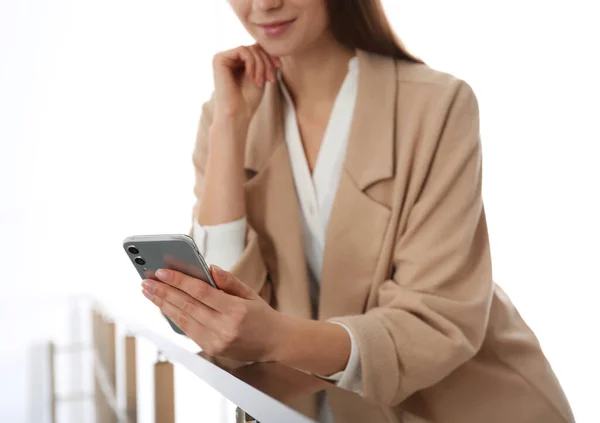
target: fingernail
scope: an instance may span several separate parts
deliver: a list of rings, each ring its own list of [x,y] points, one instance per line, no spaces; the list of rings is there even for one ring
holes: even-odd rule
[[[163,269],[158,269],[155,274],[161,280],[166,282],[170,280],[171,274],[172,273],[167,270]]]
[[[155,283],[151,281],[147,280],[144,280],[142,283],[142,288],[143,286],[144,290],[152,294],[154,293],[155,289]]]
[[[212,270],[212,272],[216,274],[218,276],[222,276],[224,272],[221,268],[213,264],[212,266],[211,264]]]
[[[264,77],[262,76],[261,75],[258,79],[258,85],[262,87],[264,83]]]
[[[148,299],[151,300],[153,299],[153,295],[151,293],[144,289],[145,290],[142,290],[143,295]]]

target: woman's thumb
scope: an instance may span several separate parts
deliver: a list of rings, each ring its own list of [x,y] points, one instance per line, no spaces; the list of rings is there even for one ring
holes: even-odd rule
[[[224,270],[213,264],[210,269],[214,280],[218,288],[231,295],[249,299],[253,297],[254,293],[251,288],[241,281],[231,273]]]

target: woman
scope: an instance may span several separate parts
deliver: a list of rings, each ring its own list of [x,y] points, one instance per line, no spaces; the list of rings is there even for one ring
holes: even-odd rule
[[[448,74],[434,70],[409,54],[395,38],[379,1],[343,0],[230,0],[232,8],[258,44],[217,54],[214,59],[214,96],[203,108],[194,156],[197,202],[193,215],[193,236],[209,262],[222,266],[211,269],[221,291],[174,271],[156,275],[162,282],[143,281],[144,294],[207,353],[243,361],[275,361],[328,378],[342,387],[435,422],[570,422],[574,420],[566,399],[536,339],[501,289],[492,280],[489,242],[481,194],[481,151],[477,100],[469,84]]]

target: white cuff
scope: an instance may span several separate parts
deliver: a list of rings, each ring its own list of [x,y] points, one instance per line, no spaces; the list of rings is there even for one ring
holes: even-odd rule
[[[333,321],[328,321],[331,323],[337,324],[343,327],[347,332],[351,340],[351,350],[348,362],[345,369],[330,376],[325,376],[319,375],[321,378],[332,381],[337,381],[336,385],[341,388],[354,392],[360,395],[363,395],[362,386],[362,374],[359,348],[354,336],[348,327],[341,323]]]
[[[241,256],[245,247],[246,217],[235,221],[222,224],[207,226],[202,226],[194,219],[193,238],[200,252],[203,256],[208,265],[214,264],[228,271],[232,269]]]

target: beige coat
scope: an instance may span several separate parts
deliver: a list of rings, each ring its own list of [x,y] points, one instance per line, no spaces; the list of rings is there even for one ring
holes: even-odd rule
[[[503,291],[493,282],[489,242],[481,191],[482,168],[478,102],[470,86],[462,80],[424,65],[397,61],[358,50],[360,74],[357,102],[344,166],[326,234],[318,319],[334,318],[351,328],[360,348],[365,396],[436,422],[459,423],[553,423],[574,421],[568,402],[535,337]],[[282,312],[307,319],[311,317],[307,269],[302,246],[299,207],[283,135],[281,97],[277,84],[270,84],[249,129],[245,160],[248,178],[245,187],[248,223],[247,247],[232,272]],[[212,102],[204,104],[193,160],[196,170],[196,211],[201,198],[209,128],[212,120]]]

